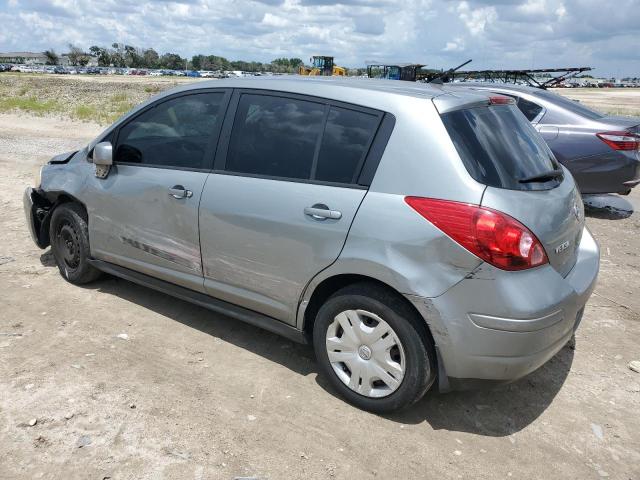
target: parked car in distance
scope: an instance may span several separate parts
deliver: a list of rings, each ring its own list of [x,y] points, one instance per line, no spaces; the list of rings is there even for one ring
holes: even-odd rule
[[[573,180],[510,99],[461,88],[451,95],[440,88],[378,80],[278,77],[202,81],[163,92],[134,109],[80,151],[57,156],[41,169],[40,179],[24,193],[25,214],[34,241],[41,249],[50,246],[62,276],[73,284],[89,283],[105,271],[315,347],[319,370],[341,396],[359,408],[386,413],[413,404],[435,383],[441,391],[515,380],[539,368],[566,344],[577,328],[599,272],[599,248],[585,225],[582,201]]]
[[[540,133],[550,147],[558,161],[570,170],[582,194],[620,193],[627,194],[640,182],[640,118],[608,116],[593,110],[575,101],[546,90],[528,86],[485,83],[462,83],[448,84],[447,88],[470,88],[509,96],[516,99],[518,107]]]

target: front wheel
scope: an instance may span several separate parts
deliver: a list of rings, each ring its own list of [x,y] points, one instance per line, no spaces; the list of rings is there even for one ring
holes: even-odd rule
[[[90,257],[88,228],[85,211],[80,206],[74,203],[66,203],[57,207],[52,214],[50,225],[50,242],[52,251],[61,275],[71,283],[80,285],[93,281],[101,275],[100,271],[91,266],[88,261]]]
[[[386,413],[406,407],[419,400],[434,382],[436,370],[435,353],[433,345],[423,320],[403,300],[399,295],[377,285],[364,283],[346,287],[335,293],[319,310],[314,326],[314,347],[321,371],[344,398],[357,407],[377,413]]]

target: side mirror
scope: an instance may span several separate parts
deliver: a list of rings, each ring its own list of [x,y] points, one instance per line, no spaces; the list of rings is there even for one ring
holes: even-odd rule
[[[112,146],[110,142],[102,142],[95,145],[93,155],[93,161],[94,165],[109,166],[113,164],[113,150]]]
[[[95,165],[95,173],[96,177],[105,179],[107,177],[113,163],[113,149],[110,142],[100,142],[94,147],[93,156],[93,162]]]

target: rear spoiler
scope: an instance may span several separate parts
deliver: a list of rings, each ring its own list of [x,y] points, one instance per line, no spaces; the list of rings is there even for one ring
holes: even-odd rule
[[[441,115],[449,112],[464,109],[494,105],[515,104],[515,100],[507,96],[469,89],[456,88],[455,91],[449,90],[444,90],[445,93],[434,98],[432,100],[437,110]]]

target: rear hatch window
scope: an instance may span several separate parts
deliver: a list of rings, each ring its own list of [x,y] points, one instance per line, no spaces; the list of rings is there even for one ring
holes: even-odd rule
[[[479,182],[488,186],[513,190],[546,190],[558,186],[562,181],[562,170],[549,148],[522,114],[513,105],[494,105],[476,107],[452,111],[442,114],[442,120],[466,168],[472,177]]]

